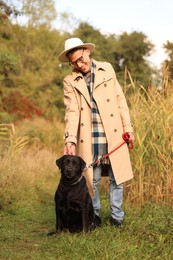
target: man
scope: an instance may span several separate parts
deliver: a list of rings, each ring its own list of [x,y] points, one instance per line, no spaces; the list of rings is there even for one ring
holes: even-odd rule
[[[125,97],[118,82],[113,68],[111,64],[107,62],[99,62],[91,58],[91,53],[95,50],[95,45],[91,43],[84,43],[78,38],[71,38],[65,41],[65,49],[60,54],[58,59],[62,62],[69,62],[73,69],[71,73],[65,77],[63,82],[64,86],[65,122],[65,143],[64,154],[80,155],[88,165],[111,151],[123,141],[122,136],[123,133],[128,133],[129,141],[133,144],[134,141],[133,128],[131,124],[129,112]],[[110,212],[111,216],[110,221],[111,225],[118,227],[122,226],[124,215],[122,208],[123,192],[123,182],[133,178],[133,174],[127,145],[125,144],[114,152],[110,154],[108,159],[106,158],[103,163],[108,164],[108,172],[110,183]],[[98,191],[102,170],[102,163],[101,163],[88,168],[84,173],[91,196],[93,196],[92,200],[96,216],[96,224],[101,225],[101,220],[99,216],[100,207],[99,189]]]

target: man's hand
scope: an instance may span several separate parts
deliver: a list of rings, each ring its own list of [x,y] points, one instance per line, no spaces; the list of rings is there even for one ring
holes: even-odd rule
[[[133,149],[134,145],[135,138],[133,132],[129,132],[127,133],[129,136],[129,149]]]
[[[73,143],[71,142],[69,142],[65,144],[64,151],[64,155],[75,155],[75,153],[76,145]]]
[[[128,132],[129,136],[129,143],[130,141],[133,145],[134,144],[135,138],[134,139],[134,134],[132,132]]]

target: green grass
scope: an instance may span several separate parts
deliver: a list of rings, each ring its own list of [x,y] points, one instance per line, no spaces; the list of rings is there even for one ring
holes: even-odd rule
[[[101,209],[102,227],[87,234],[75,234],[63,233],[55,237],[48,237],[47,233],[54,230],[55,223],[54,195],[58,182],[59,176],[55,161],[63,152],[63,125],[59,122],[51,123],[42,119],[36,119],[32,121],[26,120],[17,124],[15,131],[11,125],[7,126],[2,125],[0,131],[0,256],[0,260],[37,259],[83,260],[106,259],[131,260],[152,259],[173,260],[173,174],[172,170],[173,142],[172,135],[173,119],[171,109],[173,95],[166,98],[150,92],[147,101],[138,91],[132,97],[132,105],[131,112],[135,127],[135,134],[136,138],[135,149],[130,151],[134,173],[134,179],[125,184],[124,203],[125,216],[123,229],[112,228],[109,223],[108,180],[103,178],[101,193]],[[25,143],[24,137],[29,137],[29,143]]]
[[[152,204],[147,204],[142,208],[132,207],[124,205],[125,214],[124,227],[121,229],[114,228],[109,223],[109,205],[107,195],[101,191],[101,202],[102,206],[101,217],[103,222],[101,227],[87,234],[75,234],[63,233],[59,235],[48,237],[47,233],[54,230],[55,225],[54,194],[56,187],[56,179],[53,177],[49,179],[47,189],[42,187],[27,190],[20,199],[14,200],[12,204],[5,205],[0,212],[0,238],[1,242],[0,255],[0,259],[72,259],[76,260],[83,259],[150,259],[173,259],[173,213],[171,209],[162,205]]]

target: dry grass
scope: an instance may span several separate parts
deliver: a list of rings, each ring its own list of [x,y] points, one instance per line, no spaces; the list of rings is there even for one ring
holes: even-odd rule
[[[147,202],[152,201],[165,204],[171,206],[173,205],[173,138],[172,134],[173,130],[173,115],[172,111],[173,99],[173,92],[166,92],[158,92],[156,87],[151,86],[147,93],[142,86],[136,88],[135,84],[132,81],[134,92],[129,96],[127,98],[130,105],[130,110],[135,132],[135,147],[130,153],[134,174],[134,178],[132,181],[125,183],[125,193],[124,195],[125,201],[131,204],[143,206]],[[104,186],[108,189],[108,180],[105,178],[102,182]]]
[[[136,141],[134,150],[130,150],[131,159],[134,172],[134,179],[125,184],[125,188],[124,199],[127,203],[137,205],[144,205],[145,202],[152,201],[173,206],[173,139],[172,135],[173,127],[173,115],[172,111],[173,95],[158,92],[155,87],[151,87],[147,93],[142,86],[128,96],[128,101],[130,105],[131,116],[134,125]],[[17,193],[21,194],[26,187],[33,188],[39,184],[47,186],[47,179],[56,175],[57,169],[55,163],[56,158],[63,153],[63,124],[59,122],[50,122],[39,118],[33,121],[26,120],[16,125],[1,125],[1,140],[0,142],[1,152],[0,173],[1,195],[3,199],[9,201],[11,197],[17,196]],[[102,183],[102,187],[107,193],[108,187],[108,182],[107,178],[103,178]],[[132,89],[135,89],[135,84]]]
[[[0,201],[1,207],[7,203],[11,203],[14,198],[17,200],[21,198],[25,192],[26,189],[33,191],[35,188],[43,186],[47,187],[49,184],[48,179],[51,178],[57,174],[57,169],[55,161],[60,154],[62,154],[62,141],[63,125],[58,122],[53,124],[42,119],[38,119],[33,122],[25,121],[14,127],[14,125],[10,126],[11,125],[6,126],[8,130],[5,135],[1,135],[1,151],[3,151],[0,165],[0,178],[1,188],[0,195],[3,202]],[[1,129],[5,127],[1,125]],[[56,138],[57,138],[57,142],[55,143]]]
[[[160,90],[160,86],[151,85],[147,91],[141,86],[136,87],[130,75],[131,85],[126,88],[133,88],[133,93],[127,98],[130,105],[130,109],[133,123],[134,123],[136,142],[135,149],[131,153],[131,157],[133,165],[135,179],[131,183],[126,185],[126,198],[128,201],[142,205],[151,200],[161,203],[172,205],[173,199],[173,139],[172,135],[173,127],[173,115],[172,111],[173,99],[173,85],[169,84],[167,71],[164,71],[163,76],[162,88]]]
[[[135,131],[136,141],[134,150],[130,150],[131,159],[134,171],[134,179],[125,184],[124,205],[126,215],[123,229],[113,229],[108,220],[109,209],[108,194],[108,177],[102,178],[102,186],[101,199],[102,205],[101,216],[103,224],[101,228],[97,229],[88,235],[82,234],[73,235],[64,233],[56,237],[46,237],[47,232],[55,227],[54,203],[53,199],[59,176],[55,161],[63,152],[63,124],[59,122],[51,122],[38,118],[33,121],[26,120],[14,125],[0,125],[0,193],[1,245],[0,259],[7,259],[84,259],[116,259],[117,255],[121,259],[173,259],[172,244],[173,219],[172,215],[173,195],[173,115],[172,111],[173,99],[173,92],[159,93],[153,87],[146,93],[143,87],[137,88],[133,83],[133,93],[127,96]]]

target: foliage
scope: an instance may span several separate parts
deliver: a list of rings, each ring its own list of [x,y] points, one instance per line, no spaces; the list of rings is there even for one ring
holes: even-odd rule
[[[43,1],[45,0],[23,0],[23,12],[26,16],[28,19],[28,24],[29,28],[31,26],[38,27],[41,25],[43,25],[50,28],[51,26],[51,22],[56,19],[57,13],[54,4],[55,3],[51,0]]]
[[[6,9],[0,13],[0,39],[1,43],[0,58],[0,122],[9,122],[9,124],[0,124],[0,187],[1,248],[0,259],[21,259],[25,258],[44,259],[114,259],[118,258],[123,259],[173,259],[172,242],[173,221],[172,214],[173,190],[172,186],[173,178],[172,168],[173,156],[173,140],[171,135],[173,127],[173,116],[172,112],[173,96],[169,79],[172,79],[172,42],[165,45],[169,58],[165,67],[164,76],[160,86],[151,82],[147,85],[148,77],[153,70],[146,63],[145,57],[151,53],[152,45],[142,33],[134,32],[129,34],[125,33],[119,36],[115,35],[103,35],[99,30],[95,29],[87,23],[82,23],[71,34],[50,29],[49,24],[50,12],[46,24],[40,24],[46,16],[34,17],[34,7],[30,16],[31,26],[22,26],[14,24],[9,20],[11,10],[9,6],[0,1]],[[92,57],[101,60],[106,60],[112,63],[123,86],[133,121],[136,141],[134,150],[130,151],[131,159],[134,172],[134,179],[125,184],[124,195],[125,220],[123,229],[113,229],[109,223],[108,186],[108,178],[102,178],[101,189],[101,215],[103,223],[102,227],[86,235],[82,234],[73,235],[66,233],[56,237],[46,237],[47,232],[55,228],[54,195],[60,176],[54,161],[63,153],[63,125],[60,120],[64,113],[63,102],[62,81],[64,77],[70,70],[68,66],[57,61],[57,56],[63,48],[65,39],[74,36],[81,37],[84,42],[95,42],[96,50]],[[19,121],[15,125],[10,123],[16,119],[11,113],[15,111],[27,118]],[[26,119],[36,113],[38,106],[47,120],[42,118]],[[24,2],[29,5],[36,1]],[[36,7],[37,15],[40,11]],[[41,0],[36,3],[43,4]]]
[[[117,76],[122,84],[124,80],[124,70],[127,68],[132,75],[135,82],[139,83],[147,87],[150,78],[152,73],[152,69],[147,62],[146,59],[151,53],[154,46],[147,38],[148,37],[141,32],[124,33],[118,36],[116,35],[103,35],[99,30],[95,29],[91,26],[85,22],[80,24],[78,28],[74,31],[74,35],[80,38],[85,42],[94,42],[96,46],[96,49],[93,55],[93,57],[99,60],[108,61],[112,64],[117,74]]]
[[[16,55],[16,54],[5,48],[1,48],[0,51],[0,70],[1,80],[8,78],[10,72],[16,72],[18,68],[19,60],[19,56]]]
[[[73,32],[80,22],[79,23],[79,19],[77,19],[71,12],[70,14],[68,9],[68,12],[66,12],[58,13],[58,19],[56,21],[56,27],[64,36],[64,34],[68,34],[69,32],[69,34],[73,33]]]
[[[20,27],[16,25],[13,29],[7,28],[6,31],[10,37],[10,41],[3,38],[5,46],[11,43],[13,47],[11,46],[17,54],[13,55],[13,52],[8,52],[9,54],[5,56],[6,52],[2,52],[3,59],[0,60],[1,76],[1,81],[2,83],[0,104],[1,112],[3,108],[2,97],[7,96],[13,95],[13,92],[20,92],[22,96],[27,98],[31,103],[36,104],[42,110],[45,117],[55,116],[59,117],[63,116],[64,107],[63,103],[62,82],[61,80],[64,75],[64,73],[58,65],[57,57],[55,56],[61,42],[58,41],[59,34],[56,30],[49,31],[43,27],[36,29],[31,29],[28,33],[26,27]],[[22,38],[24,42],[21,42],[21,36]],[[19,57],[17,62],[16,57]],[[16,33],[18,37],[15,37]]]
[[[21,15],[21,12],[18,10],[13,6],[7,4],[3,1],[0,1],[0,22],[3,20],[7,19],[7,17],[12,15],[16,16]]]
[[[141,84],[147,91],[151,83],[151,75],[154,71],[146,61],[146,57],[152,52],[153,45],[144,34],[140,32],[124,33],[120,35],[105,35],[95,28],[86,22],[79,23],[78,27],[73,30],[74,24],[71,28],[71,33],[50,28],[50,24],[55,17],[54,6],[52,0],[47,1],[39,0],[35,1],[32,0],[28,1],[24,1],[22,7],[31,25],[24,26],[14,23],[10,16],[0,24],[0,39],[2,46],[0,52],[0,82],[1,86],[0,95],[0,103],[1,119],[6,120],[2,122],[8,122],[11,118],[6,114],[11,108],[4,107],[3,98],[12,96],[15,91],[19,93],[42,111],[42,116],[49,119],[55,117],[63,119],[64,115],[63,92],[63,77],[72,70],[67,64],[61,64],[57,58],[58,54],[63,50],[65,38],[74,37],[79,37],[85,42],[94,42],[96,46],[96,50],[93,54],[93,58],[100,60],[111,62],[116,72],[118,79],[122,86],[126,87],[130,82],[127,71],[129,71],[132,76],[134,83],[140,86]],[[64,14],[64,20],[69,19],[68,14]],[[159,73],[156,73],[156,78],[160,77]],[[14,116],[11,116],[12,121]],[[137,89],[132,90],[137,91]]]
[[[148,64],[146,60],[146,56],[147,58],[151,53],[152,49],[154,46],[153,45],[142,32],[137,32],[135,31],[131,33],[130,34],[126,33],[121,34],[116,48],[115,51],[115,58],[119,57],[118,58],[118,62],[117,71],[121,73],[124,72],[125,68],[127,68],[130,72],[132,76],[134,81],[142,85],[147,87],[150,77],[151,79],[152,70]]]
[[[173,43],[172,43],[168,41],[163,45],[163,46],[165,50],[165,51],[168,55],[168,58],[165,62],[165,66],[168,67],[169,74],[169,78],[173,81]]]
[[[95,45],[96,47],[93,56],[95,59],[100,60],[106,61],[106,58],[109,53],[104,50],[109,50],[109,43],[104,35],[98,30],[93,28],[92,26],[85,22],[84,22],[79,25],[79,27],[73,32],[73,36],[81,38],[83,41],[84,42],[93,42]]]
[[[9,96],[3,96],[2,99],[2,104],[3,110],[9,113],[10,114],[14,114],[16,115],[16,119],[31,118],[32,118],[35,116],[39,116],[43,114],[41,110],[32,103],[25,97],[23,96],[18,92],[11,92]]]

